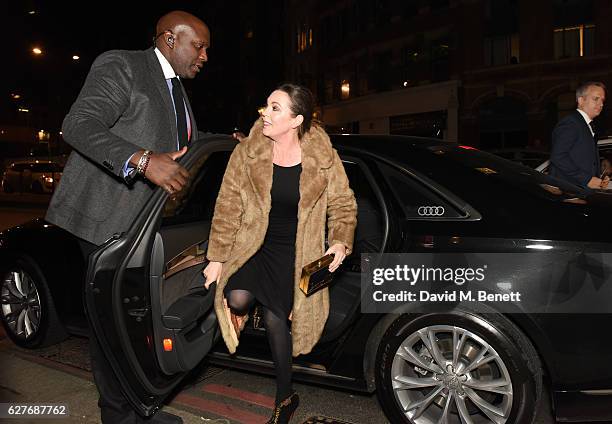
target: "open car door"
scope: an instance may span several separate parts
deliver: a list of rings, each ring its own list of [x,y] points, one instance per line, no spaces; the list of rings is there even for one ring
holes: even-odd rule
[[[186,374],[197,366],[207,354],[218,337],[218,326],[213,306],[216,284],[206,290],[201,272],[206,264],[204,258],[215,201],[227,161],[236,142],[229,137],[211,135],[192,144],[188,153],[182,158],[181,163],[190,173],[190,179],[186,187],[171,200],[162,189],[155,190],[148,202],[126,233],[115,235],[89,257],[85,298],[88,320],[128,399],[143,416],[151,416],[171,391],[177,386]]]

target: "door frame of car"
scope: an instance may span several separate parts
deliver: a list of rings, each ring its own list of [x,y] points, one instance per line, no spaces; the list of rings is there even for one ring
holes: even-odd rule
[[[180,383],[190,370],[176,370],[171,376],[164,372],[156,343],[165,341],[155,340],[154,324],[155,320],[150,291],[153,278],[163,281],[159,276],[151,275],[149,267],[152,261],[159,261],[159,250],[155,251],[163,207],[169,195],[157,187],[126,233],[116,234],[90,255],[86,277],[85,300],[87,318],[103,352],[123,389],[127,399],[142,416],[153,415],[164,400]],[[235,142],[228,136],[210,135],[193,143],[190,150],[179,162],[188,170],[201,157],[218,150],[226,150]],[[206,321],[216,329],[216,319],[211,301]],[[217,336],[216,331],[210,331],[205,335],[211,347]],[[205,298],[214,298],[214,284]],[[203,359],[207,351],[202,354]]]

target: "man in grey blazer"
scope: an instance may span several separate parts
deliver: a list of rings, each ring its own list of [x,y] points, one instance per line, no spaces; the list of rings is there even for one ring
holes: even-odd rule
[[[599,82],[586,82],[578,87],[576,91],[577,109],[558,122],[553,131],[550,162],[550,175],[583,187],[596,188],[608,188],[609,177],[602,178],[600,168],[599,155],[593,127],[593,121],[602,111],[605,100],[605,86]]]
[[[170,193],[180,191],[187,181],[188,171],[175,162],[186,152],[190,141],[197,138],[197,128],[190,104],[179,78],[195,78],[207,60],[207,49],[210,43],[210,33],[206,24],[196,17],[185,12],[175,11],[161,17],[156,26],[155,48],[142,51],[110,51],[102,54],[94,62],[78,97],[64,120],[62,129],[64,138],[74,149],[67,162],[61,182],[52,199],[45,219],[79,237],[84,258],[114,234],[126,231],[157,185]],[[130,405],[123,395],[120,386],[97,341],[93,336],[90,343],[94,378],[100,394],[99,404],[103,423],[130,423],[145,422]],[[159,412],[146,422],[159,423],[181,423],[180,417]]]

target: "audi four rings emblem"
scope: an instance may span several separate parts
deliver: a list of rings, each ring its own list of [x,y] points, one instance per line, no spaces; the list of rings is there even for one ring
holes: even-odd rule
[[[420,206],[417,211],[419,216],[443,216],[445,212],[445,210],[443,206]]]

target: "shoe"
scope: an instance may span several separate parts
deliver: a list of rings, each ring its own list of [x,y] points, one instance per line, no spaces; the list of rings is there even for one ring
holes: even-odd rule
[[[183,421],[181,417],[160,410],[151,417],[148,423],[153,424],[183,424]]]
[[[271,417],[265,424],[288,424],[295,411],[299,405],[299,398],[298,394],[294,392],[292,395],[275,406],[273,413]]]

